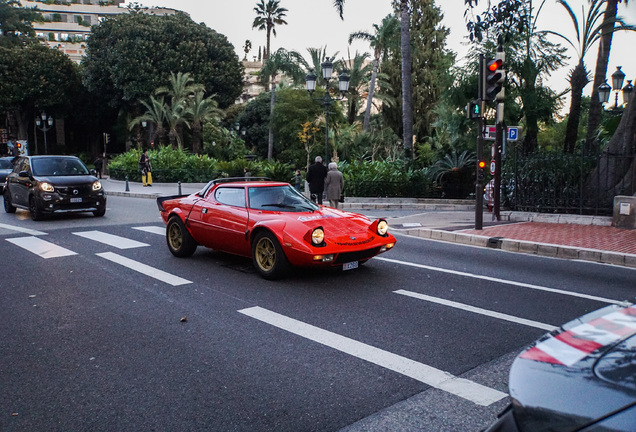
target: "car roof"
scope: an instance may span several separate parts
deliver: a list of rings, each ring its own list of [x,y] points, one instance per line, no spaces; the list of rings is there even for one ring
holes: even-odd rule
[[[221,178],[210,181],[199,193],[199,195],[203,196],[212,189],[218,186],[231,184],[233,186],[239,186],[243,187],[247,186],[252,187],[285,186],[290,184],[285,182],[273,181],[265,177],[251,177],[247,178],[243,177],[233,177],[229,178]]]

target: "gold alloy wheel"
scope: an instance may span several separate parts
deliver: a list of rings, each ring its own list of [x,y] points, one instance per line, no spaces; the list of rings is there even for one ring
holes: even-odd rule
[[[176,223],[172,223],[169,228],[168,233],[168,240],[172,249],[175,250],[179,250],[183,243],[183,239],[181,230],[180,226]]]
[[[261,237],[258,241],[255,248],[255,257],[258,265],[263,271],[267,272],[271,271],[274,267],[276,262],[276,249],[274,244],[270,238],[266,237]]]

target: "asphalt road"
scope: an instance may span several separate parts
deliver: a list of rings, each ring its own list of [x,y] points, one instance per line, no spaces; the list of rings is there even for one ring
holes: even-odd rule
[[[0,282],[0,408],[0,431],[372,431],[376,430],[479,431],[507,404],[507,370],[516,353],[551,328],[614,301],[633,300],[635,269],[547,258],[399,236],[395,249],[353,271],[297,271],[282,281],[264,281],[253,271],[251,261],[200,248],[191,259],[177,259],[168,252],[154,200],[110,196],[106,217],[71,216],[33,223],[21,209],[15,215],[0,213],[0,254],[3,258]]]

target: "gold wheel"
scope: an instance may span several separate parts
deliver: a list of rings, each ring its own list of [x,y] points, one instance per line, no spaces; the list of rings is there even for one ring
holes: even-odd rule
[[[266,237],[262,237],[257,241],[255,249],[255,257],[258,265],[262,270],[266,272],[270,272],[274,268],[276,261],[276,250],[275,246],[270,238]]]
[[[266,279],[275,279],[279,278],[287,272],[289,264],[286,257],[275,235],[270,232],[263,231],[258,233],[252,245],[252,256],[254,264],[258,272]]]
[[[167,236],[168,234],[168,241],[172,249],[179,250],[181,247],[183,242],[182,239],[182,235],[181,230],[178,224],[174,223],[169,226]]]
[[[166,241],[169,249],[172,254],[178,257],[187,257],[192,255],[195,251],[197,247],[197,242],[192,237],[183,223],[178,216],[172,216],[170,219],[166,228]]]

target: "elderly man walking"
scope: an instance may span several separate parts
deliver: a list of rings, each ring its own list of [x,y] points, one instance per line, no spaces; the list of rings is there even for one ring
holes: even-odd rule
[[[312,200],[318,204],[322,205],[322,197],[324,190],[324,184],[327,173],[327,168],[322,163],[322,157],[316,156],[314,164],[310,165],[307,172],[306,179],[309,184],[310,196]]]

